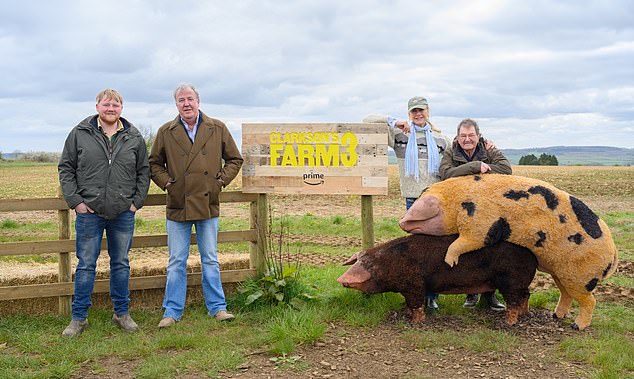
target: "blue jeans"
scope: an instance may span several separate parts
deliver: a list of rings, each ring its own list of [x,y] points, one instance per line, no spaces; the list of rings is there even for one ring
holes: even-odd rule
[[[102,238],[105,230],[107,239],[108,253],[110,257],[110,293],[115,313],[120,316],[128,313],[129,297],[129,282],[130,270],[128,258],[128,253],[132,243],[134,228],[134,212],[126,211],[120,214],[114,219],[106,219],[92,213],[76,214],[76,254],[78,261],[75,274],[74,295],[72,306],[72,320],[83,320],[87,318],[89,308],[92,304],[91,297],[94,287],[96,262],[100,254]]]
[[[167,279],[163,305],[165,309],[163,317],[169,317],[180,320],[184,310],[187,285],[187,259],[189,255],[192,226],[195,226],[198,249],[201,257],[202,277],[202,285],[205,304],[210,314],[214,315],[221,310],[226,310],[226,304],[220,276],[220,269],[217,257],[217,238],[219,217],[209,219],[180,222],[167,219],[166,225],[167,227],[169,259],[167,270]]]
[[[405,198],[406,202],[406,209],[409,210],[410,208],[414,203],[417,199],[418,198]],[[427,292],[426,295],[426,297],[430,299],[434,299],[434,300],[438,298],[438,294],[433,293],[431,292]]]

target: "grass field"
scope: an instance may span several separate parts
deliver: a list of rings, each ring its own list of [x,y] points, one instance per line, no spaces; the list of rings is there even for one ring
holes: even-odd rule
[[[238,313],[238,319],[232,324],[221,324],[209,319],[201,305],[188,307],[183,321],[168,331],[157,331],[156,326],[161,316],[160,303],[153,309],[131,311],[143,330],[135,335],[124,335],[110,323],[111,310],[94,308],[89,315],[91,326],[79,339],[68,341],[59,335],[69,319],[57,315],[35,316],[25,314],[0,317],[0,378],[112,378],[279,377],[283,378],[318,377],[579,377],[612,378],[634,377],[634,301],[623,302],[617,297],[599,300],[592,327],[578,334],[569,330],[570,318],[558,324],[548,318],[547,310],[553,310],[558,296],[557,289],[543,289],[533,294],[530,303],[535,312],[519,329],[498,326],[503,317],[483,311],[464,310],[461,306],[463,295],[442,295],[440,312],[423,327],[410,326],[403,315],[404,300],[399,294],[365,295],[340,287],[335,280],[346,268],[334,265],[303,267],[300,276],[314,298],[297,309],[280,306],[248,306],[240,293],[234,293],[228,296],[229,307]],[[545,180],[583,200],[608,223],[624,263],[634,261],[634,167],[537,167],[515,166],[513,173]],[[275,214],[286,218],[291,232],[291,250],[327,255],[350,255],[360,248],[359,202],[356,196],[279,196],[269,197]],[[0,163],[0,199],[54,197],[58,185],[55,165]],[[0,213],[0,242],[57,238],[56,212],[43,213]],[[375,231],[377,241],[404,235],[395,224],[404,210],[395,170],[391,166],[388,195],[375,200]],[[164,215],[161,209],[148,209],[138,216],[137,234],[164,233]],[[223,227],[229,229],[246,226],[248,209],[239,207],[223,209]],[[618,272],[609,282],[618,291],[634,288],[632,272]],[[53,263],[56,257],[2,257],[0,263],[25,264]],[[220,246],[221,252],[247,251],[245,243]],[[479,367],[460,366],[463,361],[479,362]],[[240,189],[239,177],[228,189]],[[153,184],[150,192],[160,193]],[[339,358],[345,363],[333,364]]]

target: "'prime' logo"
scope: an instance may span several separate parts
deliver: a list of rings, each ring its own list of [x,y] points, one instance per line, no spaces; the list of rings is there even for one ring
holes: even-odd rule
[[[309,173],[304,173],[303,176],[303,181],[305,184],[312,185],[320,185],[324,183],[325,174],[321,173],[313,173],[312,171]]]

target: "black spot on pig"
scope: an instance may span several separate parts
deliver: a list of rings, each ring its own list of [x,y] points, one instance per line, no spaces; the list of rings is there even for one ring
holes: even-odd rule
[[[561,215],[560,213],[559,218],[560,223],[566,223],[567,221],[566,215],[562,214]]]
[[[481,180],[481,176],[477,175],[474,175],[474,181],[479,181]]]
[[[586,290],[589,292],[593,291],[595,288],[598,282],[598,279],[596,278],[594,278],[588,282],[585,286]]]
[[[509,199],[516,200],[516,201],[521,199],[524,198],[528,199],[529,197],[529,193],[525,191],[519,191],[511,190],[507,192],[506,191],[503,196]]]
[[[461,203],[463,210],[464,208],[467,212],[468,217],[469,216],[473,216],[475,212],[476,208],[476,205],[472,202],[465,202]]]
[[[552,191],[545,187],[537,185],[528,189],[529,193],[537,195],[542,195],[544,198],[549,209],[553,210],[557,208],[558,204],[558,200],[556,196]]]
[[[572,208],[579,222],[588,235],[595,239],[602,237],[602,231],[598,223],[599,217],[591,210],[584,203],[578,199],[570,195],[570,200]]]
[[[608,273],[610,270],[612,266],[612,262],[611,264],[610,262],[603,272],[603,277],[605,277]]]
[[[535,245],[537,247],[543,247],[543,243],[546,239],[546,233],[545,233],[541,230],[537,232],[537,234],[539,238],[536,242]]]
[[[511,229],[509,223],[504,218],[500,218],[495,222],[493,223],[488,232],[484,242],[486,246],[490,246],[502,241],[506,241],[510,237]]]
[[[568,240],[577,244],[578,245],[580,245],[583,241],[583,237],[581,234],[577,233],[568,237]]]

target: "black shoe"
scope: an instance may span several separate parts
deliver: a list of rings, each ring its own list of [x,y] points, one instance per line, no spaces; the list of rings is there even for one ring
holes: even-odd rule
[[[439,307],[435,299],[431,298],[426,298],[426,308],[429,310],[438,310]]]
[[[477,304],[479,299],[479,295],[477,294],[468,294],[463,305],[464,308],[474,308]]]
[[[483,295],[485,298],[488,304],[490,309],[494,311],[504,311],[506,310],[506,306],[498,300],[494,293],[488,293]]]

